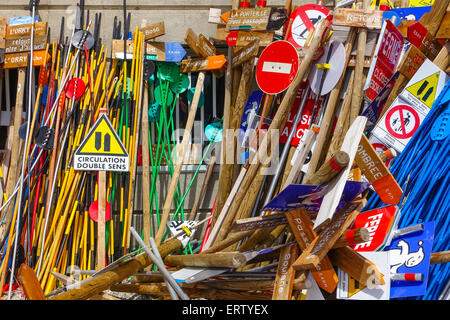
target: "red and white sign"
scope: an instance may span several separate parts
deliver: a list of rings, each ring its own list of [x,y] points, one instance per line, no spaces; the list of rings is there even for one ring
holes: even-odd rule
[[[368,74],[365,86],[365,93],[368,100],[373,101],[381,90],[393,76],[401,54],[404,44],[403,36],[400,32],[390,20],[386,20],[381,31],[381,35],[379,38],[372,63]]]
[[[415,133],[418,128],[420,124],[420,119],[419,115],[415,109],[408,105],[404,105],[400,104],[389,110],[385,118],[385,125],[387,130],[390,134],[396,138],[401,139],[407,139],[411,137]]]
[[[303,47],[308,35],[310,30],[315,30],[314,25],[319,21],[326,18],[329,13],[329,9],[323,6],[314,4],[308,4],[299,7],[292,12],[289,19],[292,20],[292,24],[291,29],[289,33],[288,41],[296,47]]]
[[[261,90],[267,94],[274,95],[286,90],[293,81],[297,73],[299,65],[298,53],[294,46],[290,43],[286,41],[276,41],[266,47],[259,57],[256,69],[256,81]]]
[[[353,230],[357,228],[364,228],[368,229],[370,237],[369,241],[358,244],[353,244],[355,241],[351,239],[352,233],[346,233],[347,239],[355,251],[361,252],[382,250],[386,243],[389,234],[392,229],[397,210],[397,206],[388,206],[360,213],[356,218],[352,227],[350,230]]]
[[[316,97],[316,95],[310,90],[309,96],[306,101],[303,109],[299,124],[298,124],[296,133],[291,142],[291,146],[297,146],[299,143],[305,131],[309,128],[308,124],[312,113]],[[300,107],[301,101],[306,88],[304,83],[300,88],[298,92],[289,116],[281,133],[279,141],[284,144],[286,142],[293,125],[294,119]],[[319,99],[318,106],[318,110],[320,107],[323,99]]]

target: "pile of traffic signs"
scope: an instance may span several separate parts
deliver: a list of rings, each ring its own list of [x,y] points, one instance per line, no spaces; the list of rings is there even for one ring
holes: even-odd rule
[[[46,22],[34,22],[38,1],[32,1],[30,22],[15,27],[0,18],[0,37],[5,37],[5,57],[2,71],[17,67],[16,109],[11,115],[10,144],[5,146],[3,195],[0,219],[1,289],[11,294],[18,285],[29,299],[114,299],[114,292],[131,292],[164,299],[216,299],[317,300],[332,299],[385,300],[410,297],[447,300],[449,292],[448,211],[448,181],[448,104],[449,1],[435,1],[432,6],[416,6],[415,1],[403,1],[400,8],[392,8],[390,2],[341,1],[333,9],[317,4],[294,6],[287,0],[284,7],[271,7],[259,0],[252,9],[249,1],[234,1],[231,10],[210,9],[209,22],[217,25],[216,37],[210,38],[187,27],[184,44],[155,41],[166,32],[163,21],[133,29],[124,5],[124,21],[114,20],[111,61],[99,35],[101,14],[95,16],[95,23],[85,20],[84,1],[80,1],[76,25],[70,42],[57,41],[48,45]],[[192,148],[191,135],[198,109],[204,104],[203,87],[207,72],[225,80],[223,119],[214,119],[205,129],[208,140],[198,167],[185,191],[180,186],[180,176]],[[200,191],[187,215],[184,201],[207,155],[210,162]],[[211,213],[205,216],[197,210],[206,196],[214,166],[219,168],[219,181]],[[181,103],[186,106],[184,128],[174,128],[174,111]],[[161,165],[167,165],[171,176],[168,188],[160,188]],[[133,214],[137,199],[142,199],[142,226],[137,227]],[[170,140],[176,129],[185,129],[179,142]],[[432,215],[413,212],[415,207],[425,211],[428,206],[433,209]],[[33,84],[35,67],[39,67],[39,86]],[[432,192],[420,193],[428,183],[433,183]],[[22,105],[26,106],[27,121],[22,121]],[[189,48],[196,57],[184,59]],[[138,242],[138,250],[132,249],[131,240]],[[157,195],[165,191],[163,202]],[[415,167],[414,157],[422,158]],[[218,46],[227,44],[225,52]]]

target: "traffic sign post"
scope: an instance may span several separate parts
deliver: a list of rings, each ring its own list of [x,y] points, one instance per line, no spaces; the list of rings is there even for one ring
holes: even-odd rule
[[[261,90],[267,94],[272,95],[277,94],[287,89],[294,79],[297,72],[298,71],[299,61],[297,52],[294,46],[288,41],[276,41],[264,49],[259,58],[256,69],[256,81]]]
[[[106,171],[110,171],[129,172],[129,157],[126,150],[108,118],[106,109],[102,108],[100,111],[100,115],[94,125],[76,151],[74,157],[74,169],[81,171],[98,171],[98,190],[97,213],[97,267],[99,270],[105,267],[105,244],[106,213],[108,205],[110,210],[110,204],[106,203],[107,199],[106,194]]]

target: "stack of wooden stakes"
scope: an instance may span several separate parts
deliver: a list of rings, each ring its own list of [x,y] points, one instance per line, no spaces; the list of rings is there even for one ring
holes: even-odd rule
[[[380,8],[370,9],[370,0],[357,1],[355,8],[339,8],[308,27],[304,44],[297,48],[299,66],[287,89],[276,95],[264,93],[258,111],[259,120],[253,123],[254,134],[246,151],[250,154],[244,163],[235,162],[243,148],[237,134],[252,90],[256,87],[256,67],[262,51],[275,41],[286,41],[297,26],[292,15],[298,8],[288,0],[278,12],[284,12],[283,24],[273,30],[272,9],[262,0],[252,9],[249,1],[233,1],[230,12],[211,11],[210,22],[218,25],[214,40],[187,27],[184,41],[195,58],[183,59],[185,52],[172,43],[156,42],[155,38],[165,33],[164,22],[132,28],[125,6],[123,21],[114,21],[111,60],[98,35],[102,16],[95,14],[95,24],[84,18],[84,1],[80,2],[79,28],[64,42],[63,28],[56,42],[47,44],[47,26],[41,22],[34,24],[36,53],[39,80],[31,126],[46,132],[54,142],[51,148],[34,138],[27,147],[18,137],[22,121],[23,88],[27,79],[26,61],[8,68],[18,68],[18,87],[10,134],[11,143],[2,164],[6,165],[1,215],[0,236],[2,255],[1,286],[8,282],[10,259],[15,259],[14,242],[17,227],[25,254],[17,277],[28,299],[76,300],[81,299],[115,299],[103,291],[132,292],[163,299],[173,298],[173,291],[164,273],[151,270],[154,262],[142,248],[131,250],[133,220],[138,166],[142,167],[143,226],[141,236],[149,248],[152,236],[159,248],[151,250],[161,257],[169,271],[180,272],[185,268],[229,269],[219,276],[179,285],[192,298],[243,300],[300,300],[317,286],[321,297],[333,299],[338,284],[337,267],[361,283],[384,284],[385,280],[375,264],[353,248],[356,244],[368,242],[372,236],[366,228],[352,228],[352,224],[365,207],[369,192],[377,192],[385,203],[398,206],[402,193],[385,162],[395,154],[394,150],[378,153],[366,134],[367,118],[362,115],[367,101],[364,85],[376,48],[367,44],[368,34],[381,30],[382,20],[376,26],[358,22],[355,16],[363,14],[376,18],[383,14]],[[213,156],[202,189],[188,218],[182,208],[188,190],[182,193],[180,178],[191,144],[191,135],[207,72],[218,78],[225,77],[221,153]],[[322,98],[322,104],[311,118],[298,146],[286,145],[286,159],[273,152],[279,144],[277,136],[294,117],[293,108],[300,90],[311,85],[311,76],[335,36],[330,30],[346,29],[342,60],[343,67],[331,89]],[[448,1],[436,1],[431,10],[418,21],[429,31],[429,42],[440,40],[440,50],[435,54],[430,46],[409,48],[395,67],[400,74],[378,117],[383,115],[427,57],[443,70],[448,70]],[[306,204],[281,210],[263,209],[267,204],[265,197],[271,183],[275,186],[268,198],[274,199],[291,185],[325,186],[320,205],[314,212]],[[174,130],[173,114],[181,92],[182,73],[198,73],[183,128],[185,132],[179,144],[169,139]],[[129,161],[126,170],[111,170],[94,161],[87,169],[77,168],[78,157],[111,156],[115,141]],[[216,161],[220,167],[217,193],[211,214],[199,222],[197,210],[204,197]],[[163,158],[169,169],[170,181],[163,202],[158,203],[158,177]],[[365,187],[344,204],[339,203],[347,181],[358,182]],[[182,239],[201,228],[201,246],[196,253]],[[176,234],[169,235],[168,224],[175,219],[189,222]],[[449,262],[448,251],[432,254],[431,263]],[[109,119],[112,131],[99,130],[102,114]],[[270,165],[279,158],[279,175],[267,175]],[[21,174],[28,174],[22,185],[22,199],[18,199],[17,185]],[[266,23],[244,21],[253,15],[267,18]],[[24,154],[31,166],[19,168],[20,154]],[[218,45],[225,41],[229,44],[223,56]],[[4,68],[15,59],[6,54]],[[104,140],[108,132],[118,137],[114,140]],[[83,153],[90,140],[94,147]],[[327,59],[319,66],[330,68]],[[131,276],[131,284],[121,282]],[[303,169],[310,152],[307,169]],[[170,46],[177,54],[166,50]],[[45,86],[46,96],[41,100]]]

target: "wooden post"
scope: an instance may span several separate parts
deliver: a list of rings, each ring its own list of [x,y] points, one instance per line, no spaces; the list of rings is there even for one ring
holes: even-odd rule
[[[200,192],[196,198],[191,210],[189,217],[189,220],[195,220],[196,216],[202,200],[204,199],[209,181],[212,175],[212,173],[216,163],[216,156],[214,151],[213,153],[210,160],[207,171],[204,178]]]
[[[149,155],[150,151],[149,136],[148,108],[148,82],[146,79],[144,82],[142,122],[141,124],[142,158],[142,171],[143,213],[143,217],[144,239],[145,243],[149,246],[150,245],[149,241],[151,225],[151,220],[150,213],[151,215],[150,200],[150,182]]]
[[[129,260],[118,266],[114,269],[106,272],[94,277],[83,283],[80,283],[78,287],[62,293],[50,299],[51,300],[82,300],[87,299],[103,291],[108,289],[113,285],[119,283],[123,280],[150,265],[153,262],[147,254],[143,253],[134,258]],[[163,260],[168,254],[182,247],[181,241],[175,238],[161,245],[158,249]]]
[[[217,268],[231,268],[233,269],[243,267],[246,263],[246,258],[243,253],[237,252],[221,252],[223,253],[201,254],[179,255],[172,255],[168,256],[164,259],[164,263],[170,266],[185,267],[194,267]]]
[[[97,235],[97,269],[99,270],[105,267],[105,235],[106,223],[105,219],[106,213],[106,188],[107,190],[106,181],[106,171],[98,171],[98,212]]]
[[[267,155],[267,151],[271,144],[271,132],[274,130],[281,130],[285,123],[289,114],[292,104],[305,75],[309,68],[316,50],[320,44],[322,37],[327,25],[327,21],[323,19],[317,24],[315,32],[311,32],[313,36],[311,43],[305,52],[305,56],[298,70],[295,78],[291,85],[287,90],[283,99],[273,119],[271,124],[260,145],[257,152],[258,156],[258,161],[250,165],[245,177],[227,214],[226,220],[223,224],[218,236],[217,240],[223,240],[228,234],[228,232],[245,197],[252,182],[259,170],[262,163],[266,163],[270,160]],[[245,216],[245,214],[241,214],[241,216]]]
[[[25,84],[26,68],[18,68],[18,75],[16,99],[16,104],[14,108],[14,130],[12,148],[11,147],[10,165],[7,178],[6,187],[6,192],[8,199],[13,194],[17,179],[19,160],[21,145],[18,132],[22,121],[23,103]],[[10,223],[12,219],[14,205],[10,205],[9,209],[6,215],[5,225],[0,226],[0,240],[4,239],[7,235]],[[21,202],[21,199],[17,200]]]
[[[357,51],[355,67],[354,74],[355,72],[355,79],[353,85],[352,98],[351,102],[350,117],[350,126],[360,113],[361,104],[363,100],[363,86],[364,84],[363,79],[364,63],[366,47],[367,35],[367,28],[360,28],[358,34]],[[370,0],[362,0],[362,8],[360,9],[366,10],[369,8]]]
[[[339,81],[330,93],[318,135],[316,140],[315,151],[312,155],[308,168],[307,174],[305,178],[307,180],[314,174],[317,168],[321,166],[323,160],[321,155],[326,154],[325,146],[329,138],[333,122],[334,115],[339,104],[342,88],[345,83],[347,66],[350,59],[351,53],[356,36],[356,28],[351,28],[345,46],[345,52],[344,69]]]

